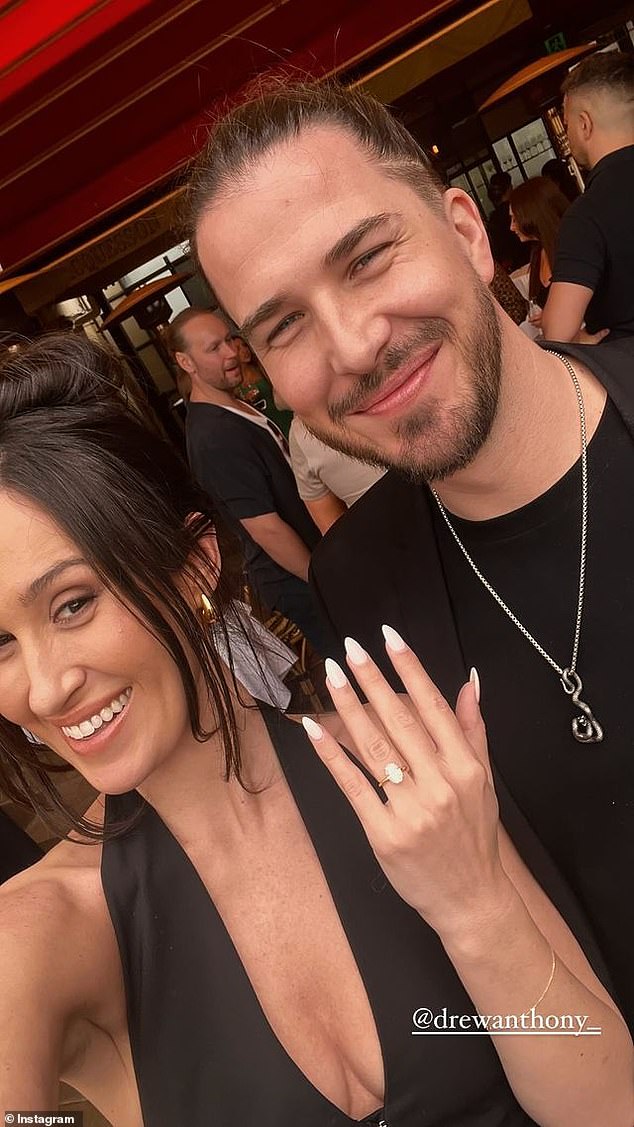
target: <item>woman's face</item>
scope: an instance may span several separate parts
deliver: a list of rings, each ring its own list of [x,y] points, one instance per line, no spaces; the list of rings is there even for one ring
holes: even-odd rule
[[[76,546],[43,510],[16,494],[0,491],[0,714],[13,723],[29,730],[81,773],[99,791],[114,794],[135,789],[181,744],[193,740],[182,682],[177,667],[165,649],[123,604],[103,586]]]
[[[521,227],[517,223],[511,207],[509,208],[510,226],[511,231],[517,235],[521,242],[531,241],[524,233]]]

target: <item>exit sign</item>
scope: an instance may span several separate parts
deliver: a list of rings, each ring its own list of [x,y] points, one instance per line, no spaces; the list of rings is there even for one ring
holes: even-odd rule
[[[560,32],[555,34],[546,40],[545,43],[546,52],[550,54],[566,49],[566,43],[564,34]]]

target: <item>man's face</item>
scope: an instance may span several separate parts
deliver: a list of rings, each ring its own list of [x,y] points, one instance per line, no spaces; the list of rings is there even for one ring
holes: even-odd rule
[[[588,168],[590,163],[582,125],[582,118],[580,108],[576,99],[566,94],[563,101],[563,120],[567,135],[571,154],[581,168]]]
[[[223,319],[211,313],[202,313],[186,323],[184,330],[186,350],[176,354],[177,363],[191,376],[193,382],[219,390],[232,390],[241,384],[242,376],[235,342],[227,325]]]
[[[292,144],[277,147],[250,170],[248,184],[213,202],[198,229],[198,255],[212,287],[261,360],[277,393],[314,433],[330,445],[368,461],[398,467],[416,476],[439,479],[469,463],[488,434],[495,412],[500,368],[499,324],[487,285],[493,270],[487,238],[472,200],[458,190],[446,193],[435,212],[409,185],[392,177],[343,131],[324,127],[307,130]]]

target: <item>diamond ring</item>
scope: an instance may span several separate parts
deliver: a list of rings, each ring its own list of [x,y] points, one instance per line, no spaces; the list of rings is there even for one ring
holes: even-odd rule
[[[399,785],[403,780],[405,773],[410,770],[407,764],[400,765],[394,762],[389,762],[385,764],[385,776],[382,781],[378,782],[378,787],[383,788],[388,781]]]

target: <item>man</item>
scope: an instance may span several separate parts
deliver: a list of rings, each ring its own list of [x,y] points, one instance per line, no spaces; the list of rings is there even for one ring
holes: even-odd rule
[[[320,532],[324,535],[341,516],[384,474],[386,470],[365,464],[327,445],[309,431],[299,417],[293,417],[289,434],[289,443],[291,462],[299,493]]]
[[[570,206],[561,224],[550,292],[543,314],[542,329],[547,340],[573,341],[585,320],[589,334],[609,329],[611,338],[634,333],[634,225],[632,221],[632,201],[634,194],[634,55],[610,51],[592,56],[579,64],[563,82],[564,116],[571,152],[581,167],[591,170],[586,183],[586,191]]]
[[[327,647],[326,635],[307,582],[311,551],[320,537],[298,495],[282,434],[260,412],[237,399],[233,393],[241,381],[241,370],[232,330],[220,315],[193,307],[180,313],[169,325],[169,342],[175,361],[190,377],[191,387],[186,424],[187,451],[192,470],[202,486],[221,501],[239,529],[244,546],[249,583],[267,608],[281,611],[299,626],[319,654]]]
[[[574,364],[536,346],[508,319],[487,290],[494,266],[478,208],[462,190],[441,188],[413,139],[380,104],[360,92],[322,85],[280,90],[235,110],[215,128],[191,196],[197,254],[211,286],[265,365],[276,391],[322,440],[349,454],[393,467],[323,539],[313,559],[313,580],[339,636],[353,635],[389,674],[379,624],[395,626],[420,656],[443,693],[453,700],[471,665],[479,670],[500,803],[507,788],[572,885],[597,931],[622,1004],[634,1026],[634,896],[634,765],[631,726],[631,641],[634,631],[632,478],[634,473],[634,349],[625,343],[567,347]],[[579,465],[582,429],[589,487]]]

